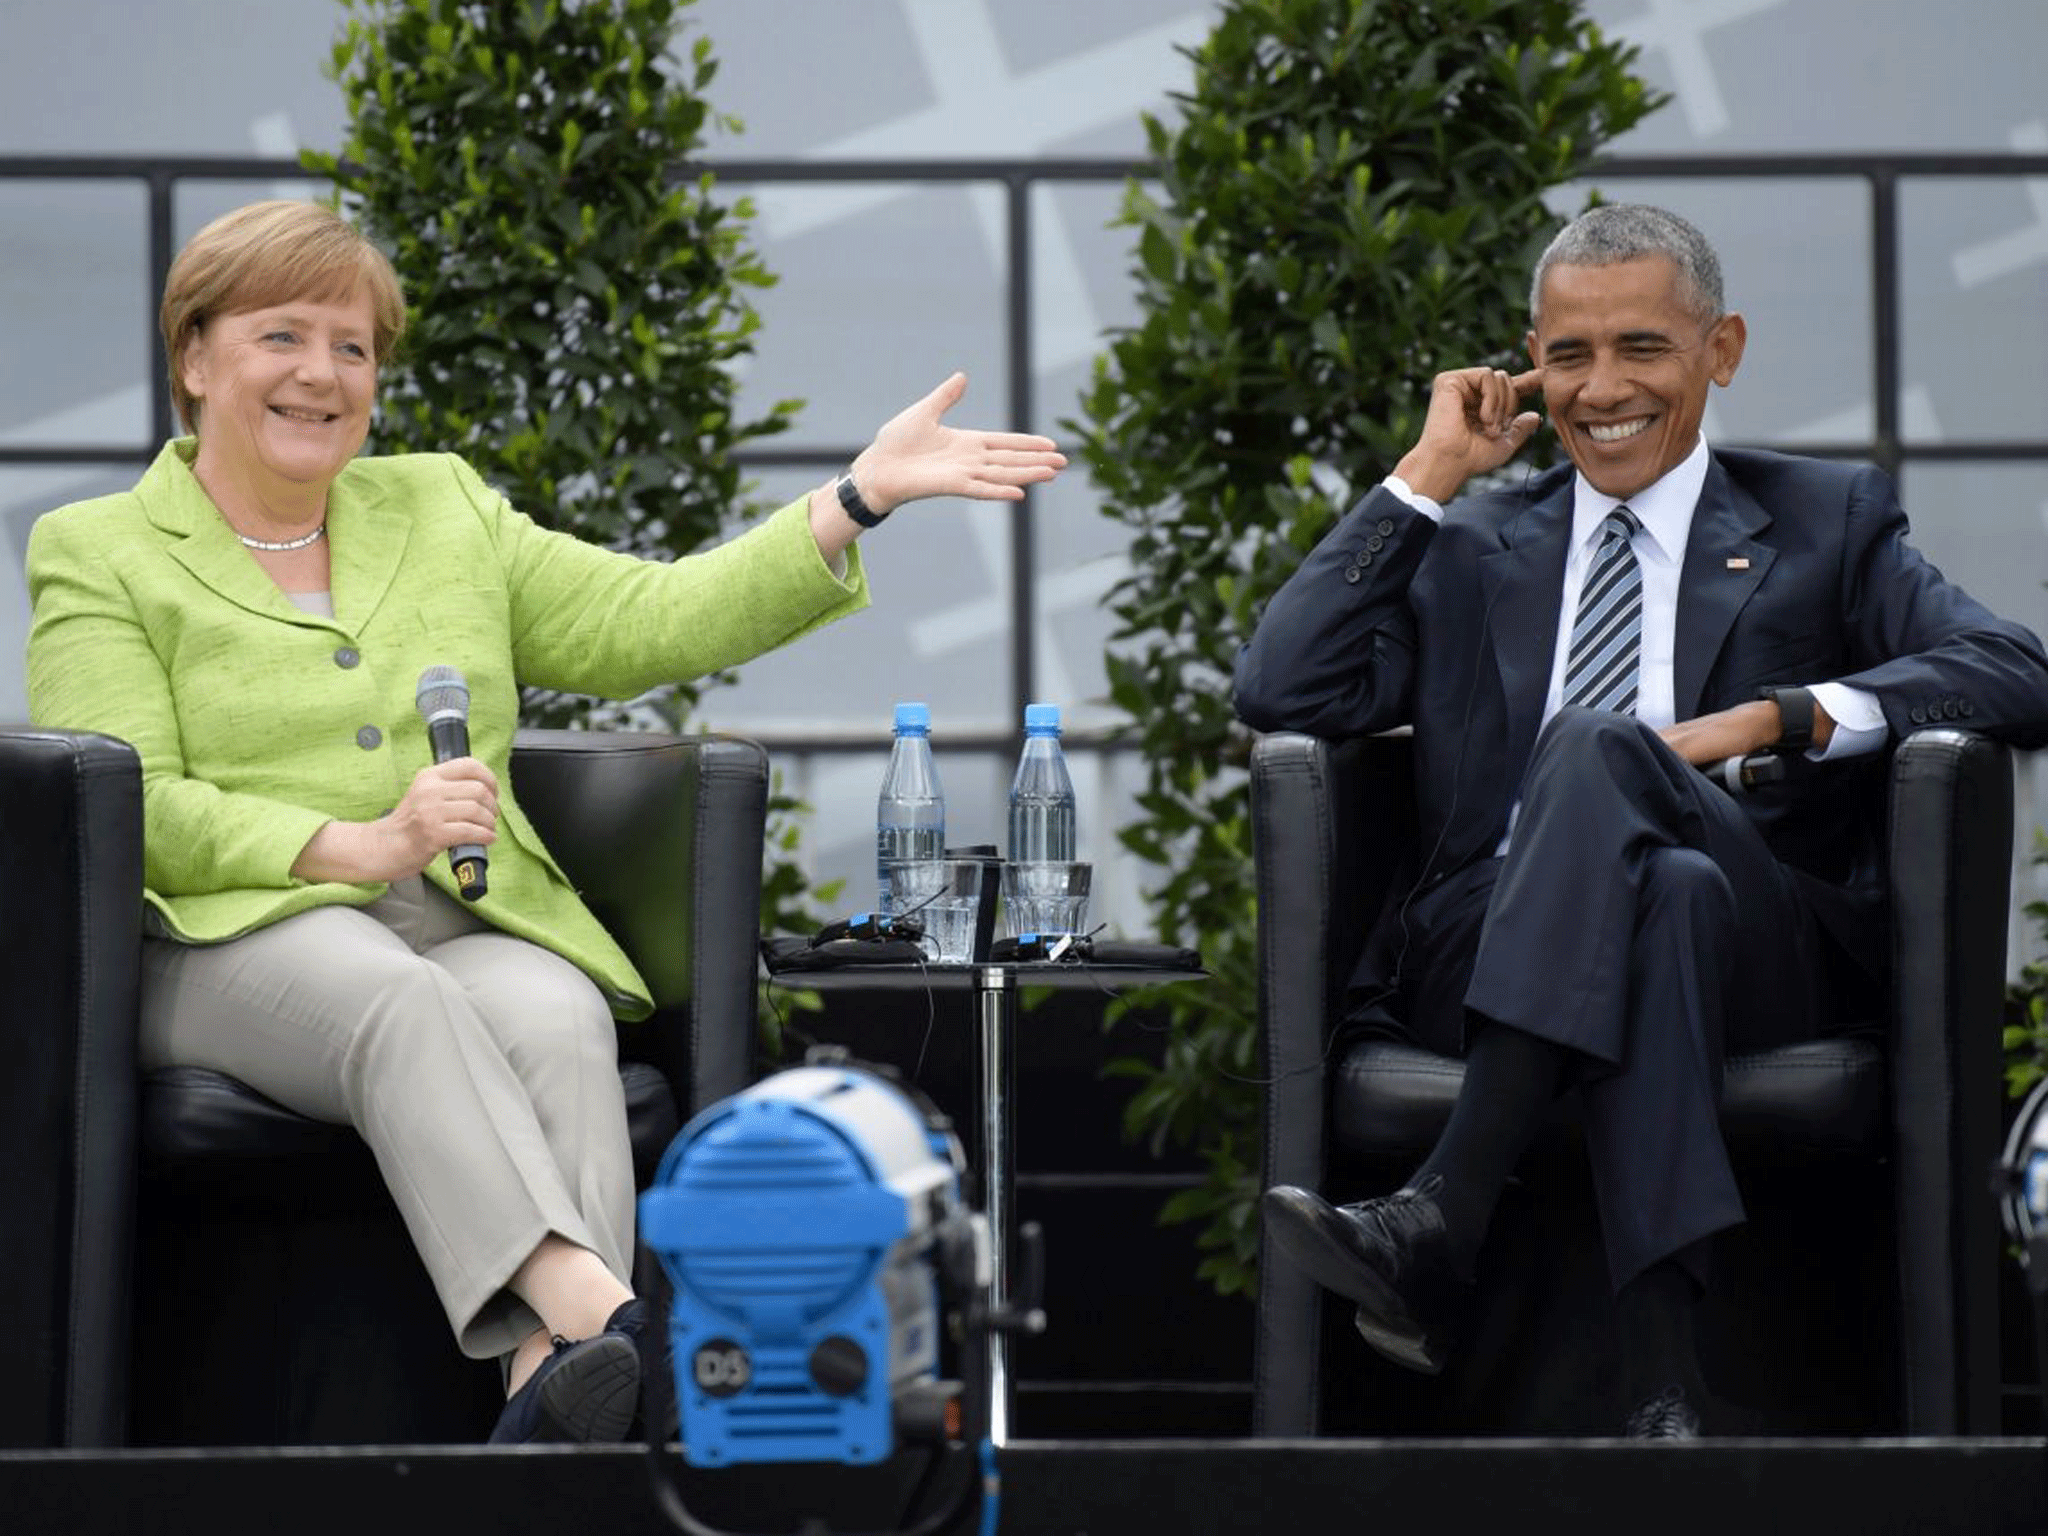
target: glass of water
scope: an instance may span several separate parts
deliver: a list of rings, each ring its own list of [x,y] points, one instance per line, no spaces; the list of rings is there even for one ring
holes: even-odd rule
[[[965,963],[972,960],[986,863],[979,858],[941,859],[894,861],[888,865],[892,905],[899,918],[912,917],[922,925],[926,952],[941,963]]]

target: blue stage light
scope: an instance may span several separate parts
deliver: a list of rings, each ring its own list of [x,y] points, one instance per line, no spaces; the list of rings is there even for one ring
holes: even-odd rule
[[[943,1319],[941,1286],[958,1298],[985,1284],[986,1244],[961,1199],[962,1153],[947,1124],[875,1072],[835,1062],[787,1070],[700,1113],[677,1136],[640,1203],[642,1241],[658,1256],[674,1290],[669,1323],[684,1457],[699,1467],[790,1461],[881,1462],[906,1438],[932,1444],[959,1434],[959,1384],[938,1379]]]

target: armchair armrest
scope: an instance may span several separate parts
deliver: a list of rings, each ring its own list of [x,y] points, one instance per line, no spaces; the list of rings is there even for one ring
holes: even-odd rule
[[[1319,1188],[1323,1180],[1328,1076],[1321,1067],[1350,976],[1371,923],[1407,866],[1412,805],[1411,750],[1406,736],[1366,737],[1335,743],[1296,733],[1272,733],[1256,741],[1251,758],[1253,850],[1258,912],[1258,1004],[1265,1089],[1263,1188],[1284,1182]],[[1321,1302],[1316,1287],[1290,1265],[1262,1262],[1255,1357],[1255,1434],[1312,1435],[1316,1429]]]
[[[2001,1122],[2001,1036],[2013,831],[2012,763],[2005,746],[1970,732],[1939,727],[1909,735],[1893,753],[1888,833],[1893,956],[1895,1171],[1906,1427],[1909,1433],[1946,1435],[1997,1432],[1998,1236],[1987,1180],[1997,1153]]]
[[[752,1081],[760,894],[769,772],[765,750],[743,739],[642,733],[524,730],[516,738],[511,770],[520,804],[595,914],[620,943],[648,983],[657,1009],[646,1040],[649,1054],[688,1101],[678,1106],[685,1118]]]
[[[0,1397],[0,1444],[11,1446],[112,1446],[125,1439],[136,1122],[135,1030],[142,881],[141,778],[139,760],[127,744],[104,736],[0,725],[0,990],[11,1031],[8,1071],[0,1074],[0,1165],[8,1169],[0,1215],[10,1252],[0,1271],[0,1372],[16,1389]]]
[[[1259,1008],[1268,1099],[1265,1183],[1314,1183],[1321,1177],[1325,1084],[1315,1065],[1322,1060],[1366,933],[1406,863],[1412,802],[1411,751],[1406,736],[1380,736],[1333,742],[1295,733],[1273,733],[1256,741],[1251,760],[1255,881],[1258,906]],[[1373,815],[1374,804],[1390,808],[1393,814]]]

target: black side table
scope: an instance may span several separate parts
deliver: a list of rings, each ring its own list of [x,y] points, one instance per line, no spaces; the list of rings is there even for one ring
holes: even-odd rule
[[[1015,1189],[1013,1158],[1015,1047],[1018,990],[1025,986],[1104,991],[1206,978],[1207,971],[1076,961],[854,965],[826,969],[770,968],[770,981],[787,988],[830,992],[892,992],[912,995],[970,993],[976,1022],[976,1079],[980,1104],[979,1204],[988,1225],[990,1250],[990,1305],[1001,1316],[1010,1299],[1011,1224]],[[1009,1439],[1010,1381],[1008,1335],[994,1328],[988,1334],[991,1442],[1001,1448]]]

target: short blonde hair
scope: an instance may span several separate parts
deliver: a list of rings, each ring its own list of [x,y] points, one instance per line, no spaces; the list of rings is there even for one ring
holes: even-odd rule
[[[330,207],[303,201],[273,200],[244,205],[210,222],[187,243],[170,268],[159,315],[174,405],[188,432],[197,430],[199,404],[184,387],[181,362],[190,343],[213,317],[300,299],[344,302],[360,289],[368,291],[373,315],[373,353],[379,365],[388,358],[406,324],[405,302],[396,273],[382,252]]]

